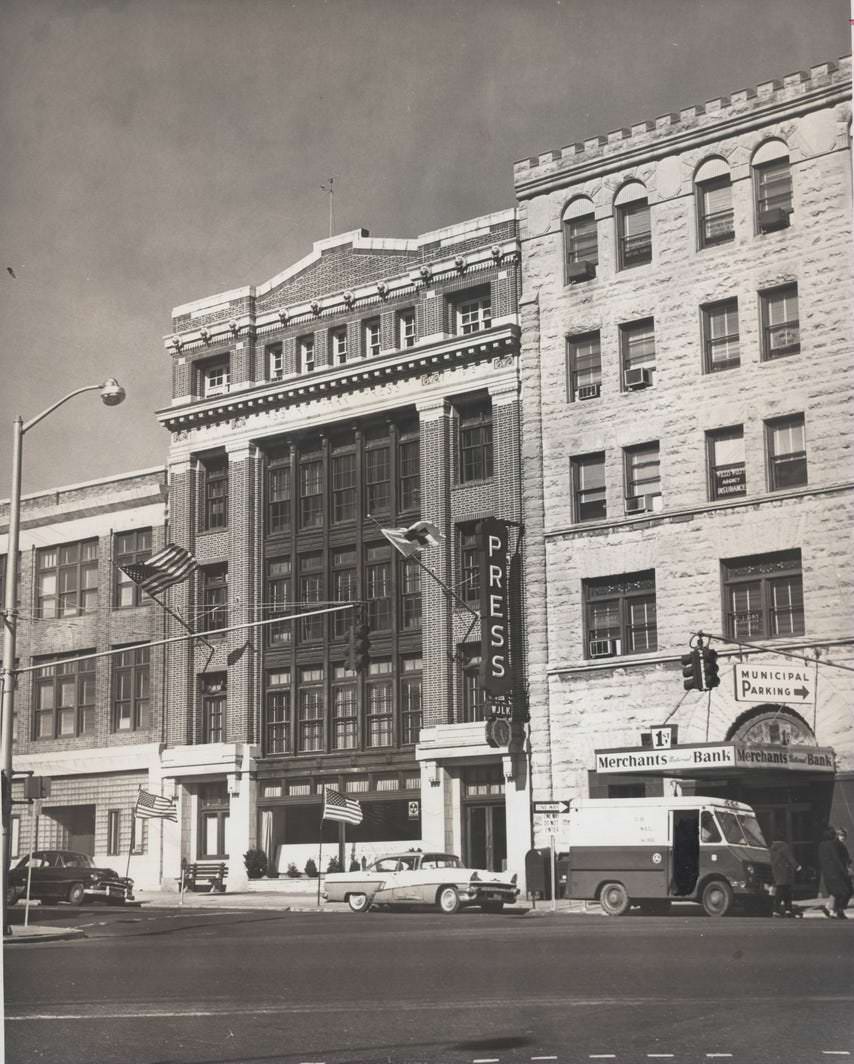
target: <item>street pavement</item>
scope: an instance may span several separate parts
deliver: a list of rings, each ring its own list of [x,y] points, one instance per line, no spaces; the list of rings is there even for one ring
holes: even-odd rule
[[[20,1064],[203,1064],[381,1064],[574,1064],[596,1060],[627,1064],[664,1060],[676,1064],[795,1064],[850,1059],[854,1053],[854,922],[736,917],[713,921],[694,908],[670,917],[632,916],[616,919],[541,907],[532,913],[524,906],[498,916],[469,911],[449,917],[430,912],[352,914],[342,906],[302,911],[245,903],[243,895],[197,896],[183,907],[147,904],[127,909],[44,907],[36,926],[74,926],[85,931],[86,939],[10,946],[5,956],[7,1060]]]

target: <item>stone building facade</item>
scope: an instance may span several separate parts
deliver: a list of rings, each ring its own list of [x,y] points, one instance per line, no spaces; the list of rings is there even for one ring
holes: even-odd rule
[[[519,867],[530,841],[527,777],[513,755],[487,745],[482,694],[477,683],[476,574],[473,559],[474,525],[485,516],[520,522],[518,327],[519,253],[514,209],[408,239],[375,239],[362,229],[317,242],[310,254],[264,284],[214,295],[176,308],[167,345],[173,367],[174,398],[158,417],[169,433],[171,538],[194,552],[201,566],[197,579],[172,589],[172,605],[201,632],[224,631],[171,650],[168,680],[168,732],[161,765],[179,800],[180,828],[166,862],[166,877],[177,875],[181,859],[218,858],[228,861],[230,885],[240,882],[246,848],[259,847],[280,874],[318,857],[324,785],[362,802],[364,823],[346,832],[346,863],[388,848],[426,846],[450,849],[481,865]],[[444,539],[421,555],[425,570],[401,557],[383,536],[380,527],[407,527],[420,518],[436,523]],[[364,672],[350,668],[350,631],[355,620],[370,627],[370,663]],[[328,821],[323,830],[324,863],[337,852],[338,826]],[[273,624],[256,624],[312,610],[326,612]]]
[[[139,788],[161,793],[160,756],[165,726],[163,714],[164,646],[155,644],[165,636],[162,612],[118,568],[141,559],[165,546],[167,486],[164,467],[63,487],[23,497],[21,513],[17,645],[19,674],[15,708],[13,800],[11,843],[13,860],[23,856],[32,848],[66,848],[89,853],[98,864],[110,866],[145,887],[158,884],[161,874],[161,832],[171,830],[158,820],[134,820],[134,809]],[[24,772],[51,779],[51,788],[36,819],[33,806],[22,801]],[[0,506],[0,583],[5,577],[8,503]]]
[[[854,655],[851,624],[851,374],[852,362],[850,60],[839,61],[520,162],[514,167],[522,246],[523,476],[534,799],[633,796],[675,791],[719,794],[752,802],[769,834],[788,836],[807,857],[826,818],[851,826],[854,756],[851,671]],[[720,687],[683,691],[681,657],[701,630],[719,653]],[[656,725],[678,725],[676,754],[662,770],[644,756]]]

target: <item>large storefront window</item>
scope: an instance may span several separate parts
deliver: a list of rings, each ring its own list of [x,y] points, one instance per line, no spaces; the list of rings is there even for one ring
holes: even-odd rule
[[[229,800],[225,782],[216,782],[201,785],[199,791],[199,814],[197,854],[198,858],[224,858],[228,856],[226,845],[226,830],[229,814]]]

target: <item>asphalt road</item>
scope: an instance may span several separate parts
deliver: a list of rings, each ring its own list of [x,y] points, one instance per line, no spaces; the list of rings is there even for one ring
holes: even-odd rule
[[[5,955],[7,1060],[12,1064],[59,1062],[63,1064],[223,1064],[309,1064],[442,1062],[446,1064],[575,1064],[588,1061],[753,1064],[803,1064],[854,1059],[854,922],[650,917],[607,918],[553,913],[488,915],[473,911],[446,917],[432,913],[303,913],[89,908],[75,911],[66,908],[41,911],[38,921],[86,926],[87,939],[8,947]]]

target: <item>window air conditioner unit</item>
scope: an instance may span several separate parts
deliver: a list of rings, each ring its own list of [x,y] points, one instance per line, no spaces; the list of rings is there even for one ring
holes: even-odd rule
[[[761,213],[759,217],[759,229],[763,232],[767,232],[781,229],[789,226],[789,211],[783,208],[772,208]]]
[[[600,395],[601,385],[598,383],[592,384],[578,386],[576,395],[578,400],[585,400],[601,396]]]
[[[659,512],[663,509],[663,500],[661,494],[652,494],[646,496],[646,507],[648,511]]]
[[[589,645],[589,656],[593,658],[617,656],[621,653],[621,641],[618,639],[592,639]]]
[[[592,279],[596,276],[596,264],[587,260],[579,260],[567,264],[567,283],[571,284],[581,282]]]
[[[647,387],[650,383],[650,374],[648,369],[643,367],[629,369],[624,371],[624,380],[626,389],[631,390]]]
[[[625,500],[625,510],[626,514],[631,514],[643,512],[647,511],[647,496],[638,496],[636,497],[627,497]]]

